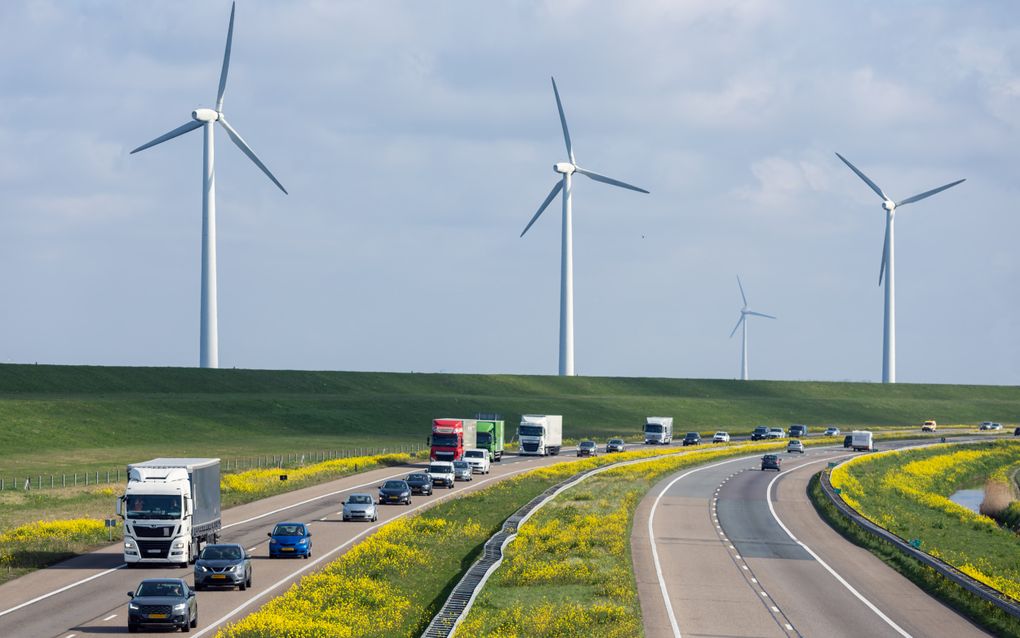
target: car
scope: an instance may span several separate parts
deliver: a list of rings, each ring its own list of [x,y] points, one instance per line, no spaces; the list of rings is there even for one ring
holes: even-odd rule
[[[411,488],[406,481],[398,479],[392,479],[384,482],[379,488],[378,502],[380,505],[390,503],[410,505],[412,495]]]
[[[434,461],[429,464],[428,473],[432,478],[433,485],[440,484],[448,488],[453,488],[455,484],[455,479],[453,463],[448,461]]]
[[[576,454],[579,457],[589,456],[593,457],[597,456],[597,445],[595,441],[587,440],[581,442],[578,446]]]
[[[795,437],[799,438],[806,437],[808,433],[808,428],[806,425],[798,424],[794,424],[789,427],[788,431],[789,437]]]
[[[701,443],[701,438],[700,433],[696,432],[687,432],[682,442],[682,446],[697,445]]]
[[[473,470],[471,464],[463,460],[457,460],[453,462],[454,476],[455,480],[469,481],[473,480]]]
[[[606,453],[617,452],[624,452],[626,448],[626,445],[623,439],[616,438],[608,440],[606,447]]]
[[[1014,429],[1014,431],[1013,435],[1016,436],[1020,436],[1020,427],[1018,427]]]
[[[752,441],[765,439],[769,438],[769,434],[770,430],[767,426],[760,426],[755,427],[751,434],[751,439]]]
[[[923,432],[935,432],[937,428],[937,424],[935,420],[928,420],[923,423],[921,430]]]
[[[853,439],[852,435],[847,435],[844,437],[843,446],[845,448],[850,448],[852,445],[852,439]]]
[[[994,422],[990,422],[986,421],[987,422],[982,422],[979,426],[979,430],[1001,430],[1002,428],[1001,423]]]
[[[413,494],[431,495],[434,489],[433,484],[433,479],[431,475],[425,472],[415,472],[406,476],[404,480],[410,488]]]
[[[827,436],[838,436],[841,432],[839,428],[834,426],[830,426],[825,430],[824,435]]]
[[[783,429],[778,427],[774,427],[769,429],[768,436],[765,438],[772,439],[781,439],[787,437],[786,433]]]
[[[138,632],[143,627],[168,627],[188,632],[198,624],[198,608],[196,594],[183,579],[175,578],[153,578],[143,580],[134,591],[126,592],[129,597],[127,625],[128,631],[132,633]]]
[[[476,448],[465,450],[463,460],[470,464],[473,471],[476,471],[481,474],[488,474],[490,471],[490,460],[488,450]]]
[[[775,454],[765,454],[761,460],[761,470],[764,471],[768,469],[773,469],[777,471],[781,471],[781,458]]]
[[[799,440],[795,439],[791,439],[788,443],[786,449],[787,453],[798,452],[802,454],[805,452],[803,443]]]
[[[371,494],[365,493],[353,493],[348,496],[343,503],[343,507],[341,513],[343,521],[351,521],[358,520],[376,522],[378,517],[378,514],[375,502]],[[428,482],[428,486],[431,493],[431,482],[427,475],[423,475]]]
[[[276,558],[284,556],[300,556],[306,559],[310,557],[312,552],[312,533],[306,524],[298,522],[282,522],[275,525],[273,531],[267,534],[270,538],[269,547],[269,558]]]
[[[718,431],[713,436],[713,442],[717,443],[720,442],[730,442],[730,436],[727,432],[723,431]]]
[[[252,570],[251,557],[240,544],[211,544],[205,546],[197,558],[194,567],[194,589],[199,592],[210,586],[218,586],[237,587],[241,592],[252,586]]]

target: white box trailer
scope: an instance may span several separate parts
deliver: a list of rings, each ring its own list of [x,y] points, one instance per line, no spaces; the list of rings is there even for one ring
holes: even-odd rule
[[[668,444],[672,442],[673,426],[673,417],[647,417],[644,429],[645,444]]]
[[[854,451],[871,451],[874,449],[873,444],[873,434],[869,431],[853,431],[851,434],[851,446]]]
[[[542,456],[559,454],[562,443],[562,415],[523,415],[518,430],[518,440],[520,444],[520,455],[537,455]]]

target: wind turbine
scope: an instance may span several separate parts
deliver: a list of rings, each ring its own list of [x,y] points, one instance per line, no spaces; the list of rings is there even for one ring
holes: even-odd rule
[[[217,288],[216,259],[215,179],[214,160],[214,124],[218,122],[225,130],[228,136],[268,177],[286,195],[286,190],[234,128],[228,123],[223,112],[223,103],[231,50],[235,10],[235,4],[232,4],[228,31],[215,108],[197,108],[191,112],[191,121],[131,151],[131,155],[199,128],[204,128],[202,223],[202,268],[200,324],[200,366],[204,368],[218,368]]]
[[[553,88],[569,161],[555,163],[552,170],[562,175],[522,232],[521,237],[527,232],[557,195],[563,190],[562,205],[561,289],[560,310],[560,336],[559,375],[564,376],[574,376],[573,301],[572,219],[572,174],[578,173],[586,176],[593,180],[615,186],[647,194],[649,191],[603,175],[581,168],[576,162],[564,112],[555,80],[551,78]]]
[[[961,179],[899,201],[895,202],[884,193],[882,189],[840,154],[835,155],[844,163],[874,191],[882,200],[882,206],[886,213],[886,230],[879,277],[879,285],[883,285],[883,274],[885,278],[884,321],[883,344],[883,366],[882,379],[883,383],[895,383],[895,305],[894,256],[894,216],[897,207],[922,200],[966,181]]]
[[[773,319],[777,319],[777,317],[770,315],[748,310],[748,303],[739,276],[737,276],[738,285],[744,304],[740,312],[740,318],[731,333],[730,338],[735,334],[738,328],[742,328],[742,341],[741,360],[742,380],[748,380],[747,340],[747,316],[755,316]]]

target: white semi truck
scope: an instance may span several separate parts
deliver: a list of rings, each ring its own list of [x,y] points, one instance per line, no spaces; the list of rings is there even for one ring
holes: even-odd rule
[[[558,455],[562,444],[562,415],[522,415],[521,422],[518,428],[518,439],[520,446],[519,454],[544,456],[551,455]]]
[[[647,417],[644,429],[645,444],[661,444],[665,445],[671,443],[673,430],[673,417]]]
[[[116,511],[124,520],[124,559],[129,567],[138,564],[176,564],[185,566],[194,561],[204,544],[216,542],[221,525],[220,484],[220,458],[159,458],[127,466],[128,480],[124,495],[117,499]]]

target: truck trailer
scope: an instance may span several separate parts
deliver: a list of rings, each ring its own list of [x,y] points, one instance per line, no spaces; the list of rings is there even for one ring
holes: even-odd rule
[[[873,444],[873,434],[869,431],[853,431],[851,434],[851,446],[854,451],[871,451],[874,449]]]
[[[520,444],[520,454],[544,456],[551,455],[558,455],[562,444],[562,415],[523,415],[518,430],[518,440]]]
[[[503,420],[496,418],[483,418],[480,414],[477,420],[477,447],[483,449],[488,450],[490,461],[500,462],[502,458],[504,449],[504,435],[505,429]]]
[[[477,419],[468,419],[442,418],[433,420],[432,427],[430,459],[436,461],[448,461],[461,460],[465,450],[477,447]]]
[[[220,483],[220,458],[158,458],[126,466],[128,479],[124,495],[117,499],[116,511],[124,520],[124,560],[129,567],[138,564],[178,564],[184,566],[195,561],[204,544],[216,542],[221,528]]]
[[[671,443],[673,430],[673,417],[647,417],[644,429],[645,444],[661,444],[665,445]]]

